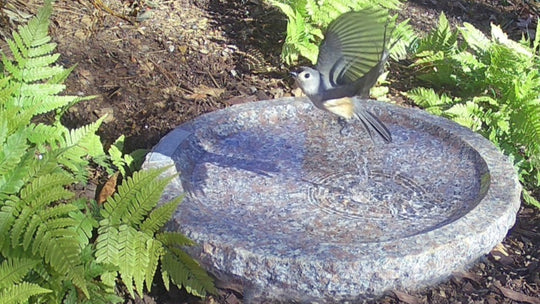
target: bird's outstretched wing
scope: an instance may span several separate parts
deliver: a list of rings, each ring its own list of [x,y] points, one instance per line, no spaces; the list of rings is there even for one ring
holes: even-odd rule
[[[371,78],[359,82],[367,84],[375,82],[370,79],[374,77],[376,82],[387,56],[386,48],[390,39],[392,30],[389,26],[387,11],[375,8],[345,13],[330,23],[326,31],[324,39],[320,46],[316,69],[321,73],[322,81],[325,90],[358,82],[361,77]]]

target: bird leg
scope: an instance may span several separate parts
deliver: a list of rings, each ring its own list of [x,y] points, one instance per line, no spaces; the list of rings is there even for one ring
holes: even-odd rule
[[[341,117],[339,117],[338,120],[338,124],[341,126],[340,133],[343,136],[349,136],[351,132],[351,126],[347,121],[347,120]]]

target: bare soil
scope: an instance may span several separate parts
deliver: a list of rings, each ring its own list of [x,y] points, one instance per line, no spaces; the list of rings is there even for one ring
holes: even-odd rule
[[[69,94],[96,95],[95,99],[77,104],[65,115],[65,123],[70,126],[81,126],[109,114],[99,133],[108,145],[123,134],[127,137],[126,152],[139,148],[151,148],[167,133],[180,124],[204,113],[240,103],[291,96],[294,82],[288,77],[289,68],[282,65],[279,57],[286,27],[286,19],[280,12],[263,4],[261,0],[57,0],[55,7],[51,32],[61,54],[61,63],[65,66],[78,65],[66,82]],[[525,303],[540,304],[540,211],[529,207],[521,207],[516,224],[503,242],[468,271],[458,273],[450,280],[431,288],[410,293],[394,292],[372,303]],[[409,0],[399,13],[401,19],[409,18],[412,25],[423,33],[433,28],[441,12],[445,12],[453,26],[468,21],[488,34],[490,22],[498,24],[513,38],[520,38],[522,33],[535,29],[540,5],[535,1],[508,0],[504,1],[486,0],[473,1]],[[150,294],[141,299],[126,299],[126,303],[242,303],[242,295],[222,288],[219,294],[202,300],[187,296],[184,291],[174,290],[168,292],[158,283]],[[5,35],[18,23],[23,22],[35,11],[42,1],[13,0],[2,3],[0,34]],[[391,97],[400,104],[411,105],[400,93],[415,86],[406,70],[401,68],[407,62],[390,64]]]

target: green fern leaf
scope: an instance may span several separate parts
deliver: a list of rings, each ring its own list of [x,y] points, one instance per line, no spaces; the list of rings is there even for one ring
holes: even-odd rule
[[[28,55],[28,50],[22,41],[19,34],[15,32],[13,34],[14,40],[8,39],[7,42],[9,47],[12,52],[14,58],[20,67],[24,67],[26,64],[27,59]],[[21,76],[16,78],[18,80],[22,80],[22,75],[18,75]]]
[[[181,195],[180,197],[163,204],[151,211],[147,218],[144,220],[140,226],[140,231],[148,233],[152,235],[161,229],[167,222],[171,220],[173,214],[177,208],[179,204],[183,198]]]
[[[20,283],[30,270],[34,268],[40,261],[35,259],[17,258],[11,258],[3,261],[0,265],[0,290],[10,286],[10,285]]]
[[[26,303],[31,297],[42,294],[50,293],[53,291],[48,289],[43,288],[36,284],[25,282],[19,284],[13,285],[5,289],[0,289],[0,298],[2,299],[2,303],[9,304]]]
[[[56,49],[57,45],[56,43],[52,42],[51,43],[47,43],[43,44],[38,47],[34,47],[29,49],[28,52],[28,56],[31,58],[38,58],[42,56],[47,55],[51,53]],[[55,60],[49,63],[51,63],[51,64],[57,61]],[[31,64],[27,67],[31,67],[32,65]],[[41,65],[39,66],[43,66],[45,65]]]
[[[12,85],[11,78],[11,77],[3,75],[0,72],[0,106],[1,104],[0,110],[1,108],[0,113],[3,113],[2,116],[2,120],[7,120],[7,117],[10,117],[5,115],[4,109],[6,106],[6,104],[11,103],[12,95],[16,90],[16,86]],[[4,58],[3,54],[2,55]]]
[[[521,111],[515,112],[512,118],[512,122],[514,123],[514,130],[516,139],[518,139],[520,144],[524,145],[529,155],[538,157],[540,154],[540,99],[536,99],[527,102],[521,107]]]
[[[129,216],[127,219],[129,224],[134,225],[140,225],[144,219],[148,216],[151,210],[156,207],[166,186],[170,183],[170,181],[176,177],[174,175],[167,178],[162,178],[158,180],[155,180],[148,184],[143,186],[140,191],[135,200],[130,203],[128,207]]]
[[[158,240],[166,246],[170,247],[179,246],[190,246],[194,245],[194,242],[182,234],[177,232],[164,231],[156,235],[156,239]]]
[[[0,248],[9,248],[8,244],[10,239],[11,228],[16,218],[19,213],[19,209],[20,199],[15,196],[8,196],[4,197],[0,197],[2,203],[0,206]]]
[[[30,166],[33,162],[31,158],[35,156],[31,152],[27,152],[22,155],[22,158],[18,164],[18,166],[14,168],[10,171],[1,175],[0,176],[0,194],[13,194],[18,193],[25,183],[30,177]]]
[[[134,290],[136,289],[141,296],[143,290],[146,270],[149,265],[148,244],[154,241],[151,236],[140,232],[133,228],[127,225],[121,225],[119,228],[118,241],[119,247],[122,248],[118,265],[119,267],[119,273],[123,281],[131,295],[134,296]]]
[[[19,94],[22,96],[30,96],[32,97],[46,95],[55,95],[61,92],[65,89],[65,85],[61,84],[49,84],[34,83],[30,84],[22,84],[19,90]],[[35,103],[26,103],[20,102],[20,106],[28,106],[28,104],[32,105]]]
[[[152,287],[153,281],[159,262],[165,251],[162,243],[152,238],[150,238],[146,245],[147,245],[148,262],[145,271],[145,283],[149,291]]]
[[[91,216],[92,215],[82,213],[78,210],[72,210],[69,214],[70,217],[75,220],[76,225],[70,228],[76,232],[78,238],[77,238],[79,245],[82,248],[89,244],[89,240],[93,237],[93,229],[98,227],[98,223],[96,219]]]
[[[75,64],[70,67],[66,69],[65,68],[62,72],[54,74],[48,81],[48,83],[55,84],[59,84],[64,83],[64,82],[74,69],[77,65],[78,64]],[[90,99],[93,99],[95,97],[90,97]]]
[[[24,67],[25,71],[25,82],[31,82],[28,78],[33,71],[37,71],[39,69],[49,68],[50,69],[48,77],[43,77],[42,79],[48,78],[55,74],[60,73],[65,69],[60,66],[50,66],[57,61],[61,54],[56,54],[44,55],[39,57],[31,58],[27,58],[27,60]]]
[[[119,232],[117,228],[113,226],[110,226],[107,219],[100,221],[100,226],[98,230],[98,236],[96,240],[96,262],[101,263],[113,265],[118,265],[120,262],[120,251],[124,249],[122,248],[118,242],[119,238]]]
[[[62,188],[73,183],[73,179],[67,175],[59,173],[53,173],[39,176],[30,182],[31,183],[22,190],[20,196],[27,204],[33,208],[40,208],[54,201],[63,200],[73,197],[73,193]]]
[[[26,140],[26,136],[21,133],[17,133],[8,137],[6,141],[1,143],[3,147],[0,151],[0,176],[7,174],[12,171],[17,167],[26,151],[28,147]]]
[[[492,42],[479,30],[469,23],[465,22],[459,30],[468,46],[472,48],[475,52],[480,54],[484,53],[490,49]]]
[[[458,39],[457,31],[453,31],[450,26],[449,22],[444,13],[441,13],[438,24],[437,28],[433,31],[428,34],[425,38],[421,39],[419,43],[418,52],[429,51],[437,52],[442,51],[445,55],[449,55],[457,53],[459,51],[457,47],[457,37]]]
[[[38,145],[38,147],[46,144],[54,147],[58,147],[64,140],[64,135],[67,131],[65,127],[61,125],[47,125],[40,123],[36,125],[31,123],[28,127],[27,134],[28,140],[32,143]]]
[[[95,134],[105,118],[106,117],[101,117],[96,121],[88,125],[69,131],[69,134],[66,134],[66,146],[70,147],[79,146],[84,147],[84,151],[81,155],[99,156],[104,154],[99,137]]]
[[[76,232],[71,229],[76,223],[71,219],[62,218],[50,220],[41,225],[36,234],[35,241],[32,245],[32,250],[34,254],[41,254],[46,262],[59,273],[64,274],[88,297],[89,293],[87,287],[87,283],[84,274],[84,267],[80,258],[80,247],[78,241]]]
[[[39,226],[50,219],[55,218],[68,216],[67,215],[71,212],[78,210],[77,207],[71,204],[61,204],[46,209],[42,211],[37,214],[34,214],[28,225],[24,234],[22,244],[25,251],[34,240],[34,236]],[[67,224],[68,226],[73,223],[76,224],[76,221],[68,221]]]
[[[36,47],[44,44],[50,41],[50,36],[48,36],[49,18],[52,13],[52,5],[50,1],[45,1],[45,5],[39,10],[36,16],[29,21],[27,25],[19,27],[19,32],[25,44],[29,47]]]
[[[51,76],[60,73],[64,71],[63,67],[53,67],[45,66],[47,67],[42,67],[32,68],[28,69],[24,77],[24,81],[28,82],[32,82],[49,79]]]
[[[87,169],[88,161],[88,156],[97,158],[104,156],[103,146],[102,145],[99,136],[95,134],[95,133],[103,121],[104,116],[93,123],[71,131],[65,134],[65,146],[67,147],[60,155],[58,161],[65,166],[75,174],[78,180],[85,181],[88,173]]]
[[[167,170],[167,168],[148,170],[135,172],[132,177],[127,178],[119,188],[117,192],[105,202],[101,215],[108,220],[111,225],[115,225],[121,223],[139,223],[142,219],[143,214],[146,214],[156,205],[159,198],[155,199],[161,192],[157,193],[153,187],[164,187],[166,180],[157,181],[158,176]],[[155,201],[145,202],[138,198],[142,195],[152,198]],[[134,210],[137,208],[142,206],[146,210]],[[152,205],[150,208],[147,204]]]
[[[162,256],[162,271],[166,272],[174,283],[178,286],[184,286],[189,293],[202,297],[206,296],[209,293],[214,294],[218,291],[214,287],[212,278],[199,266],[200,265],[188,255],[182,251],[176,248],[168,248],[169,250]]]
[[[431,113],[437,115],[442,115],[443,111],[448,105],[452,103],[451,98],[444,94],[440,96],[431,88],[428,89],[419,87],[411,90],[407,92],[406,96],[412,99],[415,103],[424,108]]]
[[[413,46],[416,45],[419,38],[418,37],[409,23],[409,19],[408,19],[396,25],[392,34],[392,38],[389,43],[392,47],[390,50],[390,57],[396,61],[406,59],[408,54]]]
[[[451,107],[444,112],[449,115],[456,122],[475,131],[481,130],[482,124],[481,120],[477,118],[479,113],[483,111],[478,104],[471,101],[469,101],[464,104],[456,104]]]

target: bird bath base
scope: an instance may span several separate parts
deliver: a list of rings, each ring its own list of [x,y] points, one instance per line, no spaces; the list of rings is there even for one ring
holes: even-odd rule
[[[347,135],[342,135],[335,116],[316,109],[305,99],[285,98],[239,105],[204,115],[180,126],[165,136],[147,157],[144,168],[174,165],[171,171],[181,174],[168,187],[162,198],[166,200],[187,193],[170,224],[169,229],[181,231],[198,244],[185,250],[227,286],[243,292],[246,302],[274,301],[326,303],[374,298],[389,290],[409,290],[435,283],[468,266],[502,240],[513,223],[520,203],[520,186],[512,166],[504,156],[486,139],[448,120],[430,115],[425,112],[373,101],[366,102],[366,106],[387,125],[393,136],[393,142],[387,145],[378,137],[373,142],[358,122],[353,122]]]

